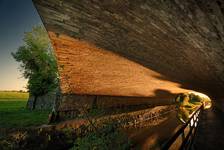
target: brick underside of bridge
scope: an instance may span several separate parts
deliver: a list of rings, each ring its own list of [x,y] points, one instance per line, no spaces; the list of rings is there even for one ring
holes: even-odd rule
[[[176,93],[192,90],[200,91],[214,97],[222,97],[224,84],[224,2],[220,0],[215,1],[211,0],[177,0],[173,1],[151,0],[147,1],[143,0],[135,1],[127,0],[107,1],[93,0],[89,1],[51,0],[34,0],[35,5],[47,30],[56,54],[60,76],[60,85],[63,97],[59,109],[70,109],[80,106],[76,103],[85,104],[89,108],[96,104],[100,107],[120,107],[134,105],[153,105],[170,104]]]

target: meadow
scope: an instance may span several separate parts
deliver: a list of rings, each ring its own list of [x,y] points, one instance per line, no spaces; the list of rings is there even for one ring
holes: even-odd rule
[[[11,92],[4,91],[0,91],[0,128],[20,128],[33,126],[37,126],[43,124],[47,124],[48,120],[48,115],[50,111],[39,111],[37,110],[33,111],[26,109],[26,105],[28,98],[29,94],[24,92],[15,92],[9,91]]]
[[[18,99],[27,100],[29,96],[29,93],[25,92],[13,91],[0,91],[0,99]]]

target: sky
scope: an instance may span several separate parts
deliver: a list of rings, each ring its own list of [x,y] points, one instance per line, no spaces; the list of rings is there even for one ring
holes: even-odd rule
[[[32,0],[0,0],[0,90],[25,90],[26,88],[27,80],[23,78],[22,74],[19,69],[19,63],[15,61],[11,55],[11,52],[16,52],[19,46],[23,45],[23,40],[24,32],[31,31],[32,27],[36,25],[42,25],[40,18],[32,2]]]

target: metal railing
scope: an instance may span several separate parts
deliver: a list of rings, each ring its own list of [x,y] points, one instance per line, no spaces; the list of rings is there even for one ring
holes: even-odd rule
[[[195,134],[197,130],[199,119],[200,113],[203,108],[203,105],[201,105],[193,114],[185,124],[169,139],[162,147],[163,150],[175,149],[186,150],[190,149],[192,145],[192,143],[194,139]]]

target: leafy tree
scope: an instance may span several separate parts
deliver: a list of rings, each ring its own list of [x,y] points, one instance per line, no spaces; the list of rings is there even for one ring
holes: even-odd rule
[[[24,45],[19,47],[16,53],[12,53],[12,55],[16,61],[21,62],[20,67],[24,77],[29,80],[28,81],[27,88],[29,91],[30,95],[34,96],[33,108],[31,109],[35,109],[35,106],[37,97],[45,94],[53,90],[57,87],[58,83],[58,75],[56,61],[54,56],[52,52],[52,48],[46,32],[42,26],[34,26],[31,32],[25,32],[23,42],[24,40]]]

